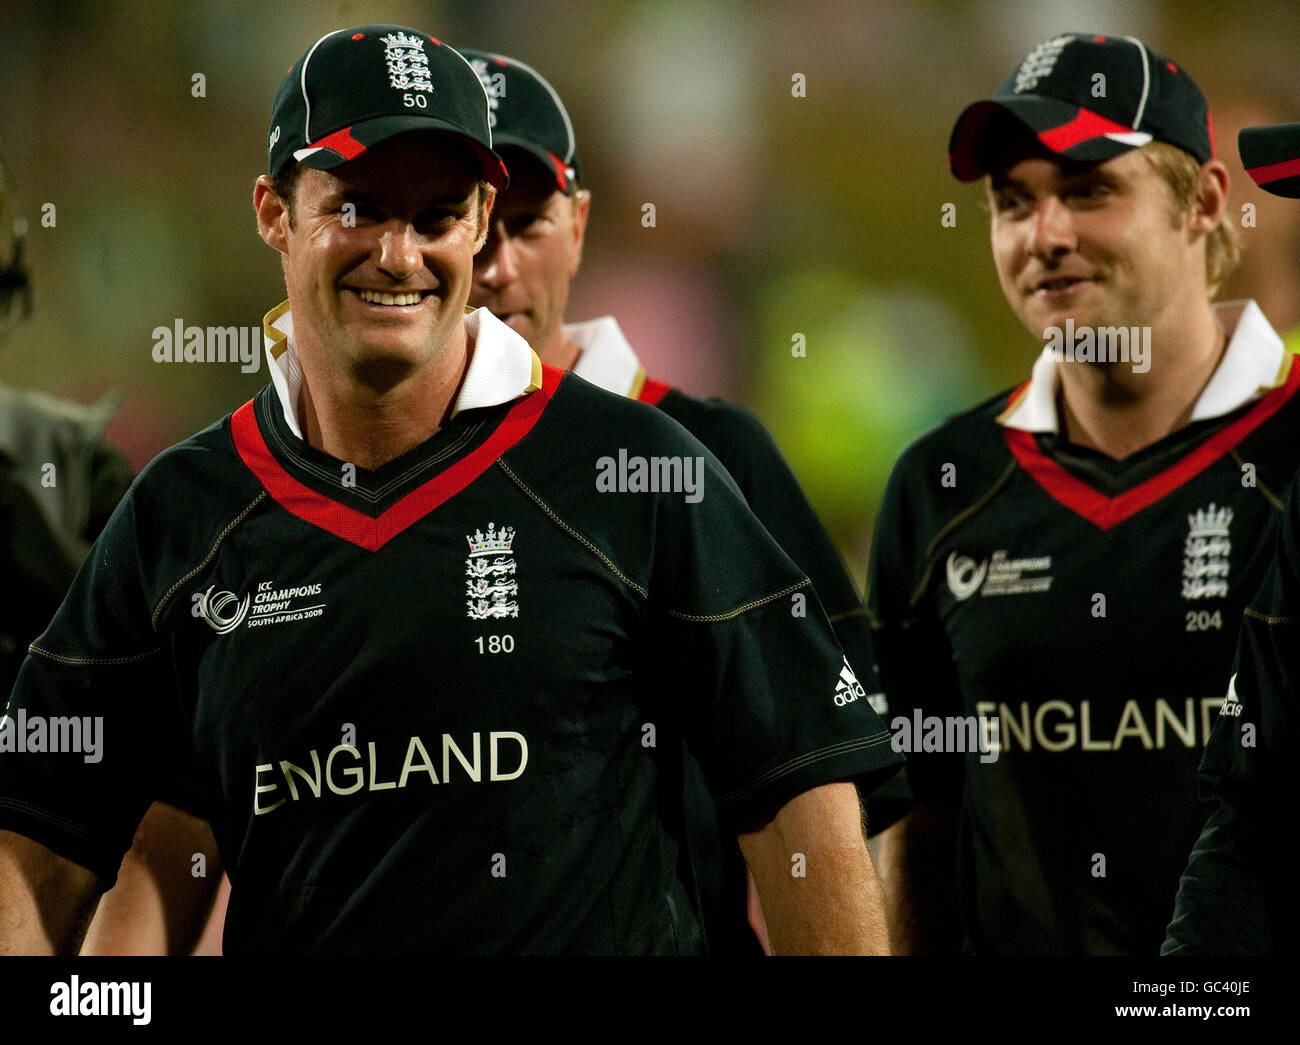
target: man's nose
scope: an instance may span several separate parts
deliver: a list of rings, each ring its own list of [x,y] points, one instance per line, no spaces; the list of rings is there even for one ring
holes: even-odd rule
[[[1037,208],[1034,215],[1029,246],[1030,252],[1040,256],[1051,257],[1074,248],[1077,241],[1073,227],[1073,218],[1068,208],[1055,196],[1048,195]]]
[[[492,289],[500,289],[516,279],[518,275],[517,261],[512,239],[499,228],[494,228],[476,260],[475,271],[475,280]]]
[[[400,280],[410,275],[422,266],[422,258],[415,232],[409,223],[394,223],[380,233],[378,248],[379,252],[378,267],[396,280]]]

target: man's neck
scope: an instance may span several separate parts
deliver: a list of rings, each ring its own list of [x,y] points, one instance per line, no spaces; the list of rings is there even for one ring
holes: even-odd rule
[[[1194,320],[1151,331],[1150,366],[1144,373],[1135,372],[1131,364],[1113,363],[1104,366],[1074,362],[1057,363],[1060,380],[1058,412],[1064,434],[1071,443],[1099,451],[1119,461],[1163,439],[1188,424],[1196,404],[1223,357],[1228,339],[1208,303]]]
[[[545,365],[564,370],[571,370],[582,353],[581,347],[575,342],[566,337],[561,327],[557,329],[554,334],[540,346],[532,346],[540,361]]]
[[[473,347],[462,324],[437,357],[421,370],[382,390],[342,373],[316,373],[300,352],[304,376],[297,407],[301,430],[309,444],[339,460],[372,471],[405,454],[431,437],[449,418],[468,369]]]

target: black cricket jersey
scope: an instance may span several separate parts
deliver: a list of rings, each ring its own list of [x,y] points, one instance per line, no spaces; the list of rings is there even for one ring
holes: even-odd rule
[[[715,398],[694,398],[675,388],[648,380],[640,400],[654,404],[693,434],[712,451],[738,485],[751,509],[778,543],[808,575],[850,661],[868,671],[873,661],[870,626],[859,594],[839,556],[770,433],[756,417],[743,407]]]
[[[1300,455],[1300,373],[1256,308],[1249,304],[1189,426],[1120,462],[1080,448],[1025,416],[1055,412],[1055,363],[1035,367],[1034,381],[943,424],[906,450],[888,484],[873,548],[868,603],[876,630],[875,644],[896,742],[908,753],[908,774],[916,799],[960,807],[960,876],[966,948],[979,953],[1158,953],[1181,873],[1204,818],[1194,796],[1197,765],[1227,684],[1242,613],[1265,577],[1284,498]]]
[[[233,885],[223,944],[226,953],[691,953],[700,950],[700,930],[677,874],[682,738],[698,758],[724,815],[763,817],[800,792],[831,781],[887,775],[899,762],[884,725],[845,682],[846,661],[821,610],[792,615],[792,597],[810,589],[806,578],[764,531],[711,453],[659,412],[538,364],[523,341],[481,309],[466,319],[476,343],[464,389],[484,387],[524,354],[525,395],[462,409],[424,445],[373,472],[351,468],[304,443],[271,386],[225,419],[160,456],[141,474],[94,548],[57,617],[26,658],[8,710],[11,730],[34,716],[104,716],[102,759],[0,750],[0,826],[26,834],[110,881],[160,775],[179,778],[202,794]]]
[[[612,316],[564,326],[565,335],[583,350],[572,371],[598,386],[658,407],[703,443],[724,466],[767,531],[808,576],[851,666],[874,695],[875,674],[869,623],[858,592],[836,550],[775,441],[760,420],[743,407],[715,398],[695,398],[664,382],[650,379]],[[762,951],[748,921],[745,864],[733,830],[718,823],[717,811],[701,773],[688,755],[686,762],[686,785],[690,803],[687,877],[697,883],[710,954],[756,954]],[[876,833],[903,815],[909,802],[899,773],[874,792],[869,832]]]
[[[1161,953],[1168,955],[1281,955],[1290,951],[1300,930],[1300,909],[1296,902],[1291,851],[1287,843],[1300,795],[1296,767],[1300,752],[1300,715],[1296,707],[1300,680],[1300,490],[1293,483],[1276,540],[1276,553],[1264,583],[1243,618],[1232,678],[1204,754],[1198,779],[1199,791],[1211,811],[1192,852],[1180,882],[1175,909]]]
[[[656,406],[697,438],[717,457],[741,490],[749,506],[778,544],[806,572],[850,662],[872,675],[871,631],[859,592],[780,449],[761,421],[744,407],[716,398],[693,397],[669,384],[649,378],[612,316],[563,327],[566,336],[584,350],[572,372],[599,387]]]

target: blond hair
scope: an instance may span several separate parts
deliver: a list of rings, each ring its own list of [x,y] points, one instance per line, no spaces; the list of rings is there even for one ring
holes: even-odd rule
[[[1179,147],[1163,142],[1153,142],[1139,149],[1152,167],[1163,179],[1170,190],[1178,218],[1194,204],[1201,181],[1202,164],[1192,155]],[[1239,263],[1241,254],[1241,235],[1226,210],[1219,223],[1207,236],[1205,249],[1207,290],[1211,299]]]

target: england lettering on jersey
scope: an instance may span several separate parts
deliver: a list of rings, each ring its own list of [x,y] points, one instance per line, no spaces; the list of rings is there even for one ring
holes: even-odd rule
[[[378,763],[384,761],[370,741],[365,758],[357,747],[340,744],[323,754],[314,748],[295,763],[284,759],[255,766],[253,794],[253,815],[269,814],[288,801],[296,802],[308,796],[319,799],[327,792],[339,796],[406,788],[413,776],[430,786],[457,781],[476,784],[512,781],[522,777],[528,765],[527,737],[515,731],[492,731],[485,736],[477,731],[458,739],[449,733],[431,739],[430,746],[441,753],[441,779],[437,765],[420,736],[410,736],[399,770],[390,764],[387,773],[381,773]],[[485,774],[484,748],[488,751]]]

